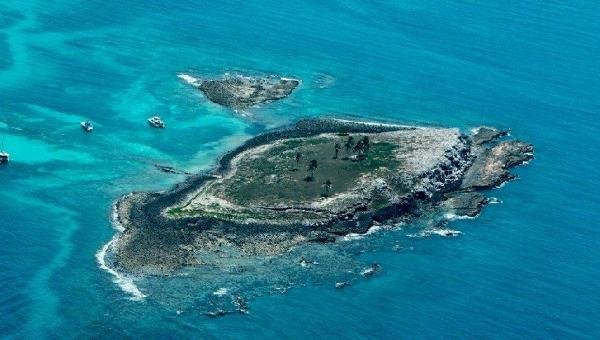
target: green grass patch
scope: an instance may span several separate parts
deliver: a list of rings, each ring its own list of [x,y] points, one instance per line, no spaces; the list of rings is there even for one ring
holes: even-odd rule
[[[179,217],[187,215],[187,212],[185,211],[180,207],[176,207],[176,208],[169,209],[167,212],[168,215],[174,217]]]
[[[262,202],[270,205],[282,202],[303,202],[321,198],[326,191],[324,184],[327,180],[331,181],[330,195],[346,191],[355,186],[361,175],[377,171],[383,167],[394,169],[398,167],[398,162],[393,155],[398,146],[388,142],[372,142],[367,150],[362,154],[351,149],[347,151],[344,146],[348,136],[339,136],[335,138],[317,137],[306,139],[292,139],[274,147],[255,158],[247,158],[240,161],[237,173],[231,178],[223,182],[216,190],[221,190],[236,203],[244,205],[250,203]],[[317,167],[313,172],[309,171],[308,166],[311,160],[317,160]],[[337,159],[334,158],[335,152],[335,143],[341,144],[341,148]],[[352,161],[352,155],[363,154],[363,159]],[[355,141],[362,139],[362,135],[352,135]],[[300,161],[296,162],[296,153],[301,155]],[[305,179],[315,173],[310,182]]]

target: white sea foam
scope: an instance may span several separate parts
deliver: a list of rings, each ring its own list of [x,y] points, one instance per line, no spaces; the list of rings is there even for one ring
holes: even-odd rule
[[[386,127],[403,128],[410,128],[425,129],[425,127],[415,126],[397,124],[389,123],[378,122],[364,121],[353,120],[337,118],[332,118],[332,120],[347,123],[358,123],[369,126],[382,126]]]
[[[456,237],[462,234],[462,232],[460,231],[447,228],[429,228],[421,231],[419,233],[406,235],[409,237],[414,238],[420,238],[427,237],[432,235],[436,235],[444,237]]]
[[[113,247],[117,240],[117,236],[114,236],[112,240],[103,246],[96,254],[96,258],[100,268],[104,270],[110,274],[114,276],[113,282],[119,286],[124,292],[130,295],[130,299],[134,301],[140,301],[144,299],[147,295],[141,292],[139,288],[135,284],[132,278],[126,276],[120,273],[109,267],[106,263],[105,259],[108,252]]]
[[[495,187],[497,189],[502,188],[506,185],[507,181],[506,181],[504,182],[503,182]]]
[[[306,267],[314,265],[318,265],[319,263],[315,261],[311,260],[307,260],[303,259],[304,260],[300,261],[300,266],[302,267]]]
[[[497,198],[493,197],[491,197],[488,201],[489,204],[499,204],[503,203],[503,201]]]
[[[362,270],[361,269],[360,275],[364,276],[368,276],[374,274],[376,271],[376,269],[371,267],[367,268],[366,268]]]
[[[213,291],[213,295],[221,297],[221,296],[225,296],[228,292],[228,289],[226,288],[220,288],[214,292]]]
[[[114,230],[115,229],[120,233],[124,231],[125,230],[123,226],[120,222],[118,218],[117,203],[115,203],[112,208],[111,215],[111,222],[113,226]],[[129,197],[132,194],[128,194],[125,198]]]
[[[444,218],[451,221],[456,220],[470,219],[474,219],[478,216],[471,217],[473,216],[461,215],[457,215],[453,213],[445,213],[444,216]]]
[[[384,229],[385,226],[380,225],[376,225],[369,228],[366,233],[362,234],[354,233],[350,233],[341,237],[340,240],[345,241],[349,241],[361,239],[368,235],[372,234],[381,230]]]
[[[118,241],[118,234],[117,234],[96,253],[96,259],[101,269],[103,269],[114,277],[113,282],[119,286],[123,291],[129,295],[131,300],[136,301],[140,301],[147,297],[135,284],[133,279],[109,267],[106,261],[106,257],[109,252],[114,249]],[[124,227],[119,223],[117,216],[117,210],[116,205],[113,205],[112,218],[112,222],[115,229],[120,233],[124,231]]]
[[[280,77],[280,80],[287,81],[296,81],[300,82],[300,80],[298,79],[286,77]]]
[[[190,75],[182,73],[178,74],[177,77],[181,79],[185,82],[193,86],[198,87],[199,87],[201,83],[201,79],[199,78],[194,77]]]
[[[427,232],[430,234],[436,235],[444,237],[456,237],[462,234],[462,232],[460,231],[447,228],[442,228],[438,229],[433,229]]]

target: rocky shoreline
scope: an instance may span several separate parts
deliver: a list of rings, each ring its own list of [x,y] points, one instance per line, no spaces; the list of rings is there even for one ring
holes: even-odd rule
[[[266,255],[280,254],[297,245],[308,242],[334,242],[341,236],[352,234],[364,234],[375,224],[407,222],[429,209],[436,208],[447,210],[457,215],[476,216],[487,202],[482,191],[493,188],[513,178],[508,169],[533,158],[533,147],[526,143],[499,139],[507,133],[489,128],[481,128],[471,135],[460,134],[454,143],[444,152],[443,157],[421,174],[413,187],[405,194],[376,209],[358,205],[326,220],[312,223],[268,224],[251,220],[236,222],[205,216],[189,216],[174,218],[167,215],[165,211],[187,199],[203,185],[225,175],[231,170],[232,160],[237,156],[251,149],[285,139],[315,136],[326,133],[348,134],[353,133],[385,133],[403,131],[415,133],[427,128],[326,119],[301,120],[290,127],[268,132],[253,138],[222,157],[213,171],[189,177],[186,181],[163,193],[136,193],[125,196],[117,202],[117,214],[119,222],[124,228],[117,241],[114,265],[126,271],[148,274],[164,274],[185,266],[200,266],[208,263],[204,258],[206,254],[218,254],[234,252],[240,256],[261,254]]]

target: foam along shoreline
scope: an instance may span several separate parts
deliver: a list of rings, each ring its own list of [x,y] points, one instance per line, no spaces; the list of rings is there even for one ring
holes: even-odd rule
[[[117,211],[117,202],[113,206],[111,217],[111,221],[114,228],[117,232],[109,242],[102,246],[95,255],[97,262],[100,268],[113,276],[113,282],[125,293],[130,296],[130,300],[135,301],[143,301],[147,296],[137,286],[132,278],[123,273],[119,273],[117,270],[112,268],[107,264],[106,259],[110,252],[114,252],[120,236],[125,229],[118,220]]]
[[[181,73],[176,76],[186,83],[190,85],[195,87],[199,87],[202,81],[201,79],[184,73]]]
[[[131,278],[124,274],[118,272],[107,265],[105,260],[108,252],[113,251],[115,245],[118,241],[119,235],[116,235],[96,253],[96,259],[98,263],[100,268],[108,273],[113,276],[113,281],[122,291],[128,295],[130,295],[130,299],[134,301],[140,301],[144,300],[147,296],[139,289]]]
[[[290,127],[271,131],[253,138],[222,157],[214,171],[190,177],[187,181],[164,193],[135,193],[120,199],[117,205],[117,217],[125,229],[114,243],[115,259],[119,267],[128,272],[147,273],[169,272],[183,266],[203,265],[198,258],[198,251],[218,252],[223,243],[243,255],[264,254],[279,254],[301,243],[310,242],[326,243],[368,233],[374,225],[385,223],[407,223],[427,209],[442,209],[457,216],[477,216],[487,202],[481,190],[493,189],[497,185],[513,178],[508,169],[532,158],[532,145],[516,141],[495,142],[496,134],[477,135],[462,135],[456,129],[421,128],[330,119],[302,120]],[[326,198],[318,198],[303,209],[291,202],[293,208],[285,208],[286,202],[281,202],[269,207],[249,201],[238,208],[212,201],[217,208],[200,205],[182,215],[173,216],[168,213],[175,207],[184,207],[201,192],[200,203],[214,194],[206,188],[218,187],[217,193],[227,191],[231,184],[221,187],[223,180],[235,175],[237,168],[232,164],[234,159],[250,150],[260,158],[261,152],[292,139],[303,141],[311,145],[324,138],[336,138],[341,135],[346,136],[353,134],[368,134],[375,144],[397,139],[400,148],[413,140],[406,151],[395,151],[396,157],[405,157],[398,163],[390,158],[383,159],[385,168],[400,163],[400,169],[391,168],[391,177],[376,177],[366,181],[357,188]],[[401,180],[398,174],[409,178],[410,186],[401,192],[396,192],[390,181]],[[373,194],[388,197],[373,206]],[[376,148],[370,154],[377,154]],[[220,197],[228,200],[232,197]]]
[[[462,231],[454,230],[449,228],[435,227],[426,228],[417,233],[409,234],[408,233],[407,237],[412,238],[422,238],[429,237],[435,235],[446,238],[455,237],[462,235]]]
[[[398,124],[386,122],[359,121],[355,120],[339,118],[325,118],[332,121],[337,122],[348,124],[354,124],[359,123],[368,126],[385,127],[403,129],[425,129],[427,127],[402,124]]]

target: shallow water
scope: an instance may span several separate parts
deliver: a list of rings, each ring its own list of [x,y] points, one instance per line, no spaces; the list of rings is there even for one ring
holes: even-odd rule
[[[483,3],[411,1],[380,4],[358,1],[282,3],[265,1],[208,3],[186,0],[167,5],[159,1],[6,1],[0,5],[0,137],[12,155],[12,163],[0,169],[0,283],[0,335],[23,337],[51,336],[252,337],[536,337],[599,337],[600,299],[596,292],[600,281],[598,224],[600,210],[594,189],[600,182],[598,151],[600,92],[600,6],[593,1],[559,2]],[[218,156],[256,133],[308,116],[330,116],[470,128],[483,124],[512,129],[512,136],[535,144],[536,160],[516,171],[521,178],[491,193],[503,203],[488,206],[478,219],[452,221],[449,228],[463,232],[459,237],[406,238],[406,230],[382,232],[354,242],[347,264],[379,262],[383,269],[376,277],[336,290],[328,276],[288,290],[283,294],[266,294],[249,302],[250,314],[211,319],[190,308],[179,314],[161,299],[133,300],[113,282],[114,277],[100,268],[94,256],[115,234],[110,222],[111,204],[122,194],[137,190],[162,190],[183,179],[179,176],[167,176],[154,169],[153,163],[168,164],[191,172],[210,168]],[[303,85],[287,99],[249,110],[247,118],[207,102],[198,92],[176,77],[181,72],[202,76],[233,72],[267,73],[300,78]],[[149,129],[144,119],[158,113],[167,121],[167,130]],[[157,286],[155,290],[193,298],[197,293],[186,284],[184,293],[170,285]],[[88,117],[97,127],[91,135],[82,133],[78,123]],[[196,306],[210,303],[198,298]],[[199,281],[198,291],[207,284]]]

